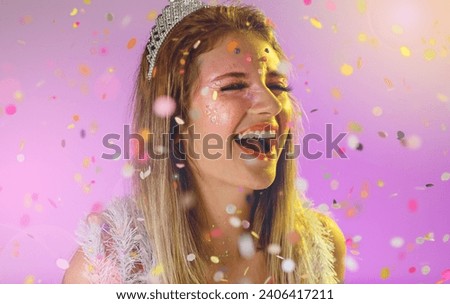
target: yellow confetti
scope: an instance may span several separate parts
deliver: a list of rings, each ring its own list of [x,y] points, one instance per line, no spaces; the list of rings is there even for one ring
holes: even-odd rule
[[[217,264],[220,262],[219,258],[216,256],[211,256],[210,259],[212,263]]]
[[[367,182],[364,182],[364,183],[362,187],[360,195],[362,196],[360,197],[364,199],[367,198],[369,195],[369,186]]]
[[[400,25],[396,24],[394,24],[391,28],[391,29],[394,34],[398,34],[399,35],[403,34],[404,30],[403,29]]]
[[[155,10],[150,11],[147,15],[147,20],[152,21],[156,19],[158,15],[158,12]]]
[[[385,184],[383,180],[378,180],[377,182],[377,186],[381,188],[384,187],[384,183]]]
[[[74,16],[78,14],[78,9],[77,8],[73,8],[71,12],[70,11],[70,16]]]
[[[362,131],[363,129],[361,125],[359,123],[355,122],[349,122],[347,127],[348,131],[355,133],[358,133]]]
[[[437,97],[441,102],[445,103],[449,101],[449,98],[445,95],[441,93],[439,93],[438,92]]]
[[[218,93],[215,89],[213,92],[212,98],[215,102],[216,101],[218,97]]]
[[[367,5],[365,0],[357,0],[357,8],[360,13],[363,14],[365,13],[367,9]]]
[[[411,52],[409,48],[405,46],[402,46],[400,49],[401,54],[405,57],[409,57],[411,56]]]
[[[68,129],[74,129],[75,127],[76,126],[72,123],[68,125],[67,128]]]
[[[390,276],[390,272],[389,268],[385,267],[386,268],[382,268],[380,275],[381,279],[385,280],[389,278]]]
[[[331,93],[331,94],[336,100],[340,100],[342,98],[342,94],[339,88],[332,88]]]
[[[358,40],[361,42],[366,42],[368,41],[368,37],[367,34],[363,33],[360,33],[358,36]]]
[[[22,92],[20,91],[15,91],[13,97],[14,99],[18,101],[22,101],[24,96]]]
[[[430,38],[429,43],[431,46],[435,46],[437,42],[435,38]]]
[[[83,1],[86,5],[90,5],[91,4],[91,0],[83,0]]]
[[[321,29],[322,27],[322,25],[320,21],[316,18],[312,17],[311,19],[310,17],[310,21],[311,25],[318,29]]]
[[[428,49],[426,50],[425,50],[424,54],[424,58],[429,61],[433,60],[436,56],[436,52],[432,49]]]
[[[357,68],[360,69],[361,69],[363,65],[363,61],[361,57],[359,57],[357,61]]]
[[[78,22],[75,22],[72,24],[73,28],[78,28],[80,24],[80,22],[76,21]]]
[[[254,238],[259,239],[259,235],[254,231],[251,231],[251,234]]]
[[[83,160],[83,166],[84,168],[88,168],[90,166],[91,162],[91,161],[90,157],[85,157]]]
[[[343,64],[340,69],[341,73],[345,76],[349,76],[353,74],[353,67],[351,65],[347,64]]]
[[[76,173],[74,176],[74,180],[78,183],[80,183],[82,179],[82,175],[80,173]]]
[[[35,277],[32,275],[27,275],[24,280],[24,284],[34,284],[35,280]]]
[[[127,44],[127,49],[131,49],[135,46],[137,41],[136,38],[134,38],[134,37],[130,39]]]
[[[163,266],[160,264],[156,265],[151,271],[151,272],[153,276],[157,276],[161,275],[164,271]]]
[[[377,117],[381,116],[383,113],[383,111],[381,107],[377,106],[375,106],[372,110],[372,114]]]

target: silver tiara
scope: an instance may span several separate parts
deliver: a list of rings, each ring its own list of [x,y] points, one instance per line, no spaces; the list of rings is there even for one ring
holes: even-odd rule
[[[147,47],[149,54],[146,56],[149,63],[149,70],[147,75],[147,79],[151,79],[159,49],[170,32],[181,20],[190,14],[200,9],[209,6],[198,0],[169,0],[170,4],[165,7],[160,15],[157,17],[156,22],[151,31],[151,35]]]

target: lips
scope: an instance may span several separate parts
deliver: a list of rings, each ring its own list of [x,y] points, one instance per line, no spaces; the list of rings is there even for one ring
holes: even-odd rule
[[[237,133],[234,138],[234,140],[242,151],[246,154],[254,157],[260,159],[272,158],[276,156],[277,152],[277,136],[279,128],[277,124],[271,123],[258,123]]]

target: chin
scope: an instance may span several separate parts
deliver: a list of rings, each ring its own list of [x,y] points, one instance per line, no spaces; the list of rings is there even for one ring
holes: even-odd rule
[[[262,190],[267,188],[271,186],[273,183],[275,179],[275,175],[260,175],[256,178],[255,178],[251,181],[251,185],[249,185],[249,188],[253,190]]]

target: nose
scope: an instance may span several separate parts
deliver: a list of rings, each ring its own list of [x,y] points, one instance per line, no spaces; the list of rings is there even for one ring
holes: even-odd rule
[[[279,99],[264,85],[260,87],[257,91],[251,92],[252,96],[252,105],[248,111],[253,114],[261,115],[269,117],[273,117],[280,113],[282,109],[282,105]]]

